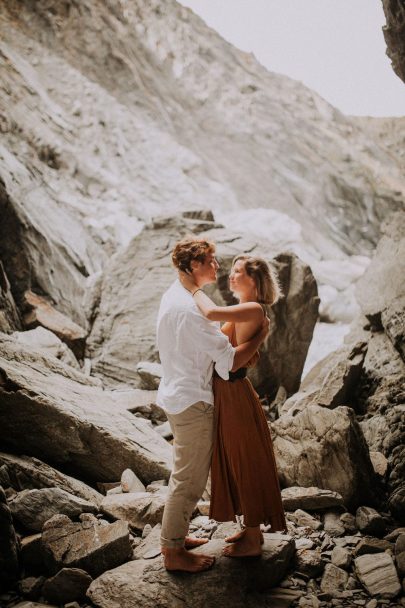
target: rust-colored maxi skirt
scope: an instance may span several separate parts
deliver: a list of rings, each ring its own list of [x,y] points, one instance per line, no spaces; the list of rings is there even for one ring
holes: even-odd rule
[[[215,406],[215,433],[211,472],[211,496],[210,517],[218,521],[235,521],[235,515],[243,515],[244,526],[257,526],[261,524],[271,524],[271,531],[287,530],[271,437],[267,421],[257,394],[248,378],[242,378],[227,382],[215,375],[213,379]]]

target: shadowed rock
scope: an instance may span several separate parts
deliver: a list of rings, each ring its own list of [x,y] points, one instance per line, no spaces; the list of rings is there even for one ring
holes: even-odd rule
[[[22,444],[26,453],[68,468],[77,475],[96,481],[112,481],[119,480],[123,471],[129,467],[145,483],[155,480],[169,477],[171,465],[171,446],[142,419],[134,416],[122,408],[115,407],[115,402],[120,395],[101,390],[96,379],[89,378],[53,358],[25,348],[3,333],[0,337],[0,438],[6,446],[18,450]]]
[[[310,486],[315,485],[320,488],[325,488],[339,493],[347,507],[356,506],[363,501],[365,496],[371,497],[374,483],[374,472],[370,459],[367,446],[353,410],[347,407],[340,406],[332,410],[311,404],[296,415],[284,415],[272,424],[271,428],[274,435],[274,446],[278,469],[282,486]]]

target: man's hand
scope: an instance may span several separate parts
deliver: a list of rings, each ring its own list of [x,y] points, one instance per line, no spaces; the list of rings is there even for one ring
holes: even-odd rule
[[[184,288],[191,292],[191,293],[195,291],[198,287],[195,282],[194,278],[192,274],[189,274],[184,271],[178,271],[179,279]]]

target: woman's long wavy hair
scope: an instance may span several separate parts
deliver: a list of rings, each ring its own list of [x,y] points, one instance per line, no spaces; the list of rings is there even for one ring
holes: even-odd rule
[[[276,273],[273,269],[266,261],[261,258],[243,254],[235,257],[232,262],[232,267],[237,261],[241,260],[244,261],[244,267],[247,273],[255,282],[257,293],[257,301],[262,304],[272,305],[279,300],[282,295],[282,293],[278,278]]]

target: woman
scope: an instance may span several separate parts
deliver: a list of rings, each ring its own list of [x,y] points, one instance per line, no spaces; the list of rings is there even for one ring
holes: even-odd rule
[[[216,431],[211,471],[211,498],[210,517],[219,521],[233,521],[236,515],[243,515],[244,525],[242,531],[225,540],[231,544],[224,549],[224,554],[230,557],[260,556],[263,539],[260,530],[260,523],[271,524],[271,532],[286,530],[286,525],[271,438],[267,422],[257,394],[246,375],[246,367],[231,374],[228,382],[215,375],[213,381]],[[225,322],[222,329],[234,346],[250,339],[259,330],[265,313],[264,304],[273,304],[280,297],[280,290],[275,276],[265,261],[259,258],[241,255],[234,259],[230,276],[230,288],[241,304],[227,307],[219,307],[194,283],[192,275],[182,273],[181,280],[184,287],[191,291],[198,307],[209,320]],[[254,365],[260,356],[257,352],[246,366]]]

